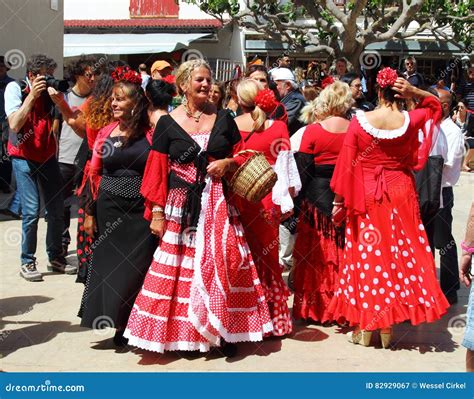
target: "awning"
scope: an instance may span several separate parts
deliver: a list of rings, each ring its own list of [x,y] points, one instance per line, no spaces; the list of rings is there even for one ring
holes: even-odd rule
[[[125,34],[64,34],[64,57],[70,57],[85,54],[140,54],[166,52],[170,52],[187,48],[189,44],[193,41],[208,35],[210,33],[176,33],[132,34],[129,33]]]
[[[460,54],[464,53],[463,48],[450,42],[436,40],[434,41],[409,40],[397,41],[392,40],[383,42],[371,43],[365,47],[365,51],[379,51],[395,55],[399,53],[420,54],[432,53],[439,54],[445,54],[447,53]]]

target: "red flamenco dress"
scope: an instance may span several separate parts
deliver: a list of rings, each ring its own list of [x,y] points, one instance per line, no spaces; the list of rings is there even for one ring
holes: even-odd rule
[[[85,213],[85,195],[88,190],[86,187],[88,184],[90,164],[92,156],[92,150],[100,129],[94,129],[87,125],[86,126],[86,137],[84,140],[86,141],[88,150],[84,160],[82,160],[83,166],[82,165],[83,171],[82,181],[76,192],[79,199],[77,238],[78,275],[75,282],[86,283],[92,255],[91,246],[93,242],[93,238],[86,233],[84,229]],[[86,113],[91,100],[88,98],[81,108],[84,113]]]
[[[292,149],[296,151],[295,157],[297,161],[302,183],[302,191],[299,198],[301,203],[294,254],[294,294],[293,315],[294,319],[309,319],[319,322],[323,320],[324,314],[334,294],[344,241],[344,228],[336,228],[331,221],[332,203],[334,199],[334,194],[330,188],[330,182],[338,156],[343,144],[346,133],[333,133],[326,130],[318,123],[303,128],[292,137]]]
[[[302,187],[293,155],[290,150],[288,129],[285,123],[280,121],[270,121],[270,125],[266,130],[252,133],[243,131],[240,132],[244,143],[244,149],[258,151],[263,153],[278,175],[278,180],[272,191],[261,201],[256,204],[235,195],[235,201],[240,214],[246,238],[252,254],[271,314],[273,325],[272,335],[281,336],[291,333],[292,329],[292,323],[287,301],[290,293],[282,277],[282,270],[279,260],[278,252],[279,246],[279,226],[281,214],[291,211],[293,207],[293,201],[289,191],[290,186],[296,189],[296,193]]]
[[[164,208],[166,221],[165,232],[157,249],[141,290],[134,304],[124,336],[129,339],[129,344],[148,350],[162,353],[166,350],[207,351],[213,346],[219,346],[223,342],[261,341],[265,333],[272,331],[272,324],[262,288],[235,208],[230,201],[222,179],[214,178],[206,174],[207,163],[213,159],[222,159],[231,155],[241,142],[237,126],[226,110],[219,112],[211,132],[198,132],[190,134],[183,130],[170,115],[162,116],[157,125],[141,191],[149,204],[155,204]],[[150,210],[145,216],[150,218]]]
[[[432,322],[440,318],[446,311],[449,305],[438,284],[434,260],[420,216],[412,171],[421,169],[426,161],[431,145],[433,128],[440,120],[441,108],[438,100],[432,96],[424,99],[414,111],[404,112],[405,122],[401,128],[393,130],[382,130],[374,128],[367,120],[363,112],[358,112],[352,120],[331,181],[332,190],[343,197],[347,212],[344,255],[339,272],[335,295],[328,309],[327,318],[333,320],[344,318],[351,324],[368,331],[390,327],[395,324],[408,320],[414,325],[424,322]],[[421,146],[419,140],[420,129],[425,136]]]

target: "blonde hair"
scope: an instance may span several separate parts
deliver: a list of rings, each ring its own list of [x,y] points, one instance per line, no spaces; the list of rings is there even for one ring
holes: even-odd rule
[[[239,103],[243,105],[243,106],[252,110],[250,114],[254,122],[253,126],[253,130],[259,130],[264,124],[267,119],[266,113],[258,106],[255,103],[255,99],[259,91],[263,90],[263,87],[261,83],[249,78],[245,78],[239,83],[237,87],[237,94]]]
[[[178,92],[178,94],[183,95],[184,91],[181,86],[184,85],[184,86],[188,85],[191,79],[191,75],[194,70],[203,67],[209,70],[212,76],[212,70],[208,63],[203,59],[195,59],[184,62],[180,65],[175,75],[176,79],[176,85]]]
[[[353,103],[352,94],[349,85],[340,81],[336,81],[324,89],[315,100],[308,103],[302,110],[299,120],[305,124],[309,124],[313,123],[317,120],[322,120],[330,116],[344,116],[351,107]]]

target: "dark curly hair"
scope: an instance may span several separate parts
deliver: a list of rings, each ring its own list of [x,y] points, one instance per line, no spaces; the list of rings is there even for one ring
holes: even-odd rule
[[[31,73],[35,75],[39,74],[44,67],[47,70],[56,69],[57,63],[52,59],[43,54],[35,54],[30,56],[26,64],[26,71]]]
[[[68,64],[67,69],[67,74],[69,79],[75,84],[78,77],[84,74],[87,68],[92,68],[93,70],[96,63],[96,58],[92,56],[83,54],[76,60]],[[94,71],[91,73],[95,73]]]

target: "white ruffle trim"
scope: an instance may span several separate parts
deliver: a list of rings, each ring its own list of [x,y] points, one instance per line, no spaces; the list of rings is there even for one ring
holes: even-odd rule
[[[367,119],[364,111],[358,110],[356,113],[356,117],[359,123],[364,130],[370,135],[379,139],[394,139],[402,136],[407,130],[410,120],[409,113],[406,111],[402,111],[404,118],[404,124],[400,128],[392,130],[377,129],[370,124]]]
[[[123,336],[129,340],[128,344],[142,349],[155,352],[164,353],[165,350],[170,351],[193,351],[208,352],[210,349],[210,344],[206,342],[193,342],[183,341],[160,343],[161,342],[150,341],[131,335],[130,329],[126,329]]]
[[[296,196],[301,189],[301,182],[295,159],[294,158],[293,151],[280,151],[274,166],[273,167],[278,177],[278,179],[272,190],[272,202],[281,207],[281,212],[284,213],[291,211],[294,207],[293,199],[289,191],[290,188],[294,188]]]

